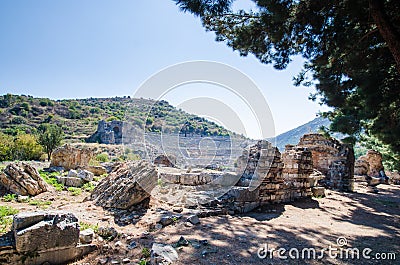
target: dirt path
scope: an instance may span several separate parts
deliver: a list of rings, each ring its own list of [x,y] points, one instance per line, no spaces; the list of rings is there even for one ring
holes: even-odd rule
[[[90,194],[84,193],[78,196],[72,196],[66,191],[60,192],[52,191],[37,196],[35,200],[51,201],[50,209],[74,212],[81,221],[102,226],[114,226],[120,233],[120,237],[111,242],[98,242],[99,250],[74,264],[97,264],[100,259],[104,259],[119,261],[128,257],[127,264],[137,264],[141,258],[146,256],[145,249],[150,249],[153,242],[168,244],[175,244],[181,236],[190,241],[190,245],[177,248],[179,256],[179,264],[370,264],[400,264],[400,186],[381,185],[379,194],[370,193],[361,185],[356,185],[356,193],[340,193],[333,191],[327,191],[327,197],[319,199],[314,198],[297,201],[293,203],[272,205],[261,210],[240,216],[222,216],[202,218],[200,224],[194,226],[181,220],[165,228],[146,233],[147,227],[139,225],[151,217],[154,211],[148,210],[136,225],[118,226],[115,222],[113,214],[93,205],[91,201],[82,201]],[[38,210],[42,207],[17,202],[0,202],[0,205],[10,205],[23,211]],[[279,258],[277,250],[268,252],[265,259],[258,258],[257,252],[267,244],[269,250],[282,248],[286,250],[281,256],[288,256],[286,260]],[[336,257],[329,256],[329,246],[337,249],[337,238],[341,238],[340,243],[347,242],[342,248],[343,258]],[[314,248],[317,256],[321,255],[321,250],[325,248],[323,260],[306,259],[308,252],[304,248]],[[395,254],[396,260],[379,260],[375,258],[376,253],[386,253],[380,256]],[[351,259],[353,252],[347,252],[349,258],[345,259],[348,248],[358,248],[360,259]],[[296,248],[299,252],[300,259],[291,259],[290,255],[296,256]],[[137,245],[134,249],[129,250],[127,246],[133,242]],[[369,259],[364,258],[362,252],[365,248],[368,253]],[[301,259],[303,250],[305,259]],[[266,253],[260,250],[261,255]],[[367,248],[371,249],[370,254]]]

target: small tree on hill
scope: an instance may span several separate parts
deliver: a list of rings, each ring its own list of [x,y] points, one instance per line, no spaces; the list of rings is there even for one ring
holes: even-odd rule
[[[51,155],[56,148],[60,146],[62,141],[64,137],[64,134],[61,128],[56,125],[52,124],[42,124],[39,128],[38,142],[43,148],[47,155],[49,161],[50,161]]]

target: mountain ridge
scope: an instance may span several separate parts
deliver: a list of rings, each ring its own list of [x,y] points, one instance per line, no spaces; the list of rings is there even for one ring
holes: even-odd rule
[[[323,127],[329,128],[331,122],[326,118],[320,117],[316,117],[316,118],[306,123],[286,132],[282,133],[275,137],[266,139],[277,147],[281,152],[285,150],[285,145],[289,144],[294,145],[298,144],[299,140],[304,134],[311,133],[316,133]],[[339,139],[343,138],[344,135],[340,133],[335,133],[331,136]]]

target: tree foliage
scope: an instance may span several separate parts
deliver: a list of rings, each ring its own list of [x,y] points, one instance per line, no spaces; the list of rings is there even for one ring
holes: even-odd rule
[[[0,161],[25,160],[39,160],[42,154],[42,147],[38,144],[37,139],[35,135],[21,133],[15,136],[8,135],[0,132]]]
[[[49,161],[51,157],[51,155],[56,148],[60,146],[62,141],[64,137],[64,134],[62,130],[59,126],[52,124],[42,124],[39,128],[38,142],[43,148],[47,155]]]
[[[13,159],[20,160],[39,160],[42,154],[42,148],[38,143],[37,139],[35,135],[27,134],[20,134],[14,139],[14,143],[12,147],[12,149]]]
[[[358,139],[362,131],[372,135],[396,153],[400,155],[400,91],[400,0],[335,0],[331,1],[293,0],[253,0],[255,6],[254,10],[233,10],[233,0],[174,0],[179,7],[200,17],[206,29],[215,32],[217,41],[223,41],[242,55],[254,54],[262,63],[271,64],[277,69],[285,69],[294,57],[300,55],[305,59],[303,70],[293,79],[296,85],[315,85],[318,94],[311,95],[311,99],[318,99],[324,104],[333,107],[333,111],[323,114],[332,120],[331,129],[353,136],[353,140]]]
[[[11,160],[12,153],[13,137],[11,136],[0,132],[0,161],[4,161]]]

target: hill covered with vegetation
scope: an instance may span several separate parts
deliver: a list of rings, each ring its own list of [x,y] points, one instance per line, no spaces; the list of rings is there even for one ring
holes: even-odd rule
[[[36,98],[31,96],[7,94],[0,96],[0,132],[5,134],[14,136],[21,133],[34,134],[40,125],[46,123],[56,124],[62,128],[66,137],[66,142],[81,142],[96,131],[97,125],[99,120],[124,120],[128,115],[130,121],[134,121],[134,126],[152,132],[177,133],[183,130],[187,133],[209,136],[219,136],[228,135],[228,131],[220,126],[203,118],[185,112],[177,109],[165,101],[156,101],[149,99],[139,99],[127,97],[101,98],[73,99],[53,100],[46,98]]]

